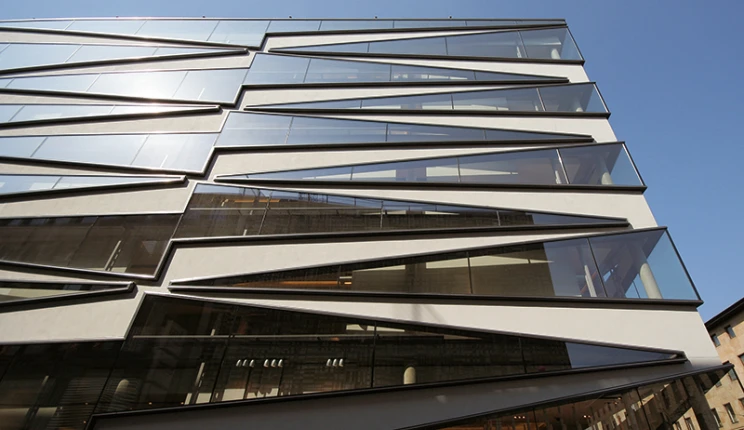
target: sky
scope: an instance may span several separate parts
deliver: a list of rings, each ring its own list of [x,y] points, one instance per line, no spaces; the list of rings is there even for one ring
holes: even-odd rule
[[[741,142],[740,125],[744,124],[744,85],[741,79],[744,62],[744,32],[740,31],[744,1],[735,0],[708,2],[693,0],[660,1],[648,0],[375,0],[217,0],[0,0],[0,19],[60,17],[156,16],[278,18],[447,18],[565,18],[586,60],[585,68],[590,78],[596,82],[612,113],[610,121],[619,140],[625,141],[647,186],[646,197],[659,225],[667,227],[705,304],[699,309],[705,321],[744,295],[744,285],[730,274],[742,262],[744,237],[741,215],[744,197],[744,147]]]

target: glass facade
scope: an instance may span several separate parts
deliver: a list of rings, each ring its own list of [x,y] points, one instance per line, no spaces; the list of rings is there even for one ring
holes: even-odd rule
[[[0,79],[0,88],[28,91],[43,93],[47,92],[77,94],[81,93],[100,96],[200,102],[206,102],[218,104],[235,104],[248,69],[208,69],[140,72],[111,72],[91,74],[34,76]]]
[[[30,175],[22,174],[6,175],[0,174],[0,196],[9,196],[21,194],[30,194],[46,192],[54,190],[56,191],[78,189],[92,189],[104,187],[125,187],[130,188],[134,186],[160,185],[179,183],[184,181],[184,177],[150,176],[105,176],[83,175],[67,175],[63,176],[51,175]]]
[[[452,84],[461,83],[548,83],[565,82],[565,78],[507,73],[486,72],[458,69],[438,68],[386,63],[328,59],[257,53],[254,58],[244,84],[253,86],[272,85],[321,84],[344,84],[357,85],[371,83],[448,83]]]
[[[418,38],[308,46],[282,48],[276,51],[283,52],[345,54],[396,56],[416,57],[421,56],[459,58],[524,59],[524,60],[579,61],[583,59],[568,29],[564,28],[556,28],[512,31]]]
[[[493,153],[454,157],[445,157],[392,162],[343,166],[239,175],[222,176],[217,179],[226,182],[298,182],[311,181],[335,183],[414,184],[420,183],[477,185],[541,185],[622,186],[639,187],[643,185],[623,144],[613,144],[591,145],[553,149]]]
[[[63,283],[59,282],[8,281],[4,281],[0,280],[0,305],[35,302],[42,301],[54,300],[62,298],[69,298],[95,295],[103,293],[120,293],[132,291],[133,284],[107,284],[76,282]],[[2,364],[0,364],[0,375],[2,372]]]
[[[487,90],[388,97],[378,97],[342,100],[263,105],[254,107],[262,109],[327,111],[359,109],[363,110],[396,111],[459,111],[477,113],[557,114],[609,114],[595,85],[591,83],[574,84],[508,89]]]
[[[0,50],[0,70],[9,71],[50,67],[59,67],[63,65],[78,65],[78,63],[123,61],[150,57],[151,60],[156,60],[160,57],[178,57],[198,55],[202,56],[209,55],[244,54],[246,51],[234,49],[179,47],[156,45],[139,46],[79,44],[51,43],[9,43],[6,47]]]
[[[338,292],[416,295],[423,294],[489,297],[541,297],[635,299],[700,300],[665,230],[659,229],[574,239],[560,240],[396,258],[347,263],[227,277],[173,282],[176,286],[231,287],[237,289],[285,290],[334,293]],[[502,218],[502,222],[518,223],[525,218],[516,213],[511,217]]]
[[[290,311],[151,296],[146,296],[125,341],[17,345],[0,347],[0,410],[4,428],[58,428],[83,429],[92,413],[147,409],[229,401],[398,386],[576,371],[599,367],[640,365],[684,359],[683,355],[670,351],[637,349],[619,346],[599,345],[554,339],[459,330]]]
[[[104,118],[112,116],[116,116],[179,113],[184,113],[192,111],[197,111],[205,108],[197,106],[160,105],[156,104],[123,104],[119,105],[93,104],[1,104],[0,109],[0,124],[5,123],[15,124],[38,121],[81,119],[91,120],[97,118]]]

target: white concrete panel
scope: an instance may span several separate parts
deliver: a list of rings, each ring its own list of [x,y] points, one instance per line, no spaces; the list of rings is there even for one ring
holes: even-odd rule
[[[577,340],[683,351],[695,366],[702,367],[720,365],[720,360],[712,344],[699,314],[693,309],[688,311],[672,310],[562,307],[487,305],[464,305],[331,301],[301,301],[237,298],[220,300],[234,303],[262,305],[290,309],[315,311],[354,316],[426,323],[481,330],[564,338]]]
[[[37,343],[85,340],[120,339],[124,337],[143,296],[141,291],[136,297],[126,298],[108,299],[86,303],[66,304],[58,306],[9,312],[0,312],[0,343]]]
[[[316,243],[274,244],[261,244],[223,245],[183,248],[175,247],[163,284],[167,286],[169,281],[183,279],[234,275],[358,260],[375,259],[472,247],[486,246],[579,236],[583,233],[562,233],[551,234],[526,234],[501,236],[459,237],[416,239],[409,237],[383,241],[343,241]]]
[[[173,188],[163,189],[136,189],[131,191],[111,192],[89,195],[75,195],[6,203],[0,205],[0,217],[8,218],[13,217],[73,216],[168,212],[183,212],[194,187],[194,183],[190,183],[185,186],[179,185]]]
[[[163,133],[214,132],[220,132],[227,114],[226,110],[216,113],[158,117],[143,119],[120,120],[51,125],[38,125],[6,129],[0,129],[0,136],[62,135],[77,134],[94,134],[101,133],[106,134],[129,133],[154,133],[159,132]]]

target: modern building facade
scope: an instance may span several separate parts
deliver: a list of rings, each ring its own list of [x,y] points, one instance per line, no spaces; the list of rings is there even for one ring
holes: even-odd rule
[[[733,366],[722,365],[696,309],[702,302],[665,228],[658,226],[642,194],[646,188],[626,146],[612,131],[608,106],[583,69],[584,60],[564,20],[330,20],[132,19],[3,20],[0,24],[0,421],[7,429],[380,428],[535,429],[710,429],[718,425],[706,396]]]
[[[744,299],[740,299],[705,323],[722,363],[734,365],[727,377],[722,378],[713,390],[708,393],[707,397],[715,416],[719,423],[721,428],[728,429],[739,429],[744,428],[744,396],[737,398],[729,393],[739,393],[741,382],[738,376],[744,374],[744,344],[740,337],[744,332]]]

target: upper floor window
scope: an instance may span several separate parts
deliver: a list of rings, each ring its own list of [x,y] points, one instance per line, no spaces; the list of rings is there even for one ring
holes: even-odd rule
[[[731,404],[727,403],[723,405],[732,423],[737,423],[738,421],[736,414]]]
[[[732,326],[730,325],[729,325],[725,327],[725,329],[731,339],[736,337],[736,333],[734,331]]]
[[[720,346],[720,342],[717,335],[715,334],[711,335],[711,337],[713,342],[716,347]]]
[[[715,420],[718,427],[721,428],[723,427],[721,420],[715,408],[714,408],[710,410]]]

